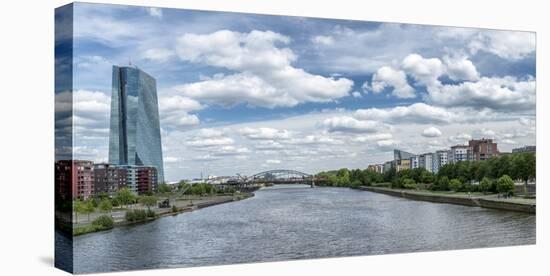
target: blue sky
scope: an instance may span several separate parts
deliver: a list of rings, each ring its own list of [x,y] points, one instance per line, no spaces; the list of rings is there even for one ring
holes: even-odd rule
[[[77,3],[74,15],[75,154],[81,158],[106,161],[108,148],[108,126],[112,65],[126,65],[130,62],[156,78],[158,92],[166,175],[168,180],[198,177],[200,173],[218,175],[248,174],[271,168],[296,168],[308,172],[346,167],[363,169],[369,164],[391,159],[391,149],[399,148],[418,153],[428,152],[466,142],[470,138],[490,137],[496,140],[503,151],[535,142],[535,33],[522,32],[308,18]]]

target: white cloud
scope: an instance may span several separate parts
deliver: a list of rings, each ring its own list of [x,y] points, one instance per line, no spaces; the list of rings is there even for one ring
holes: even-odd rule
[[[378,108],[362,109],[357,110],[354,114],[355,117],[364,120],[374,120],[386,123],[414,123],[421,124],[438,123],[443,124],[452,122],[456,120],[457,116],[453,113],[443,108],[431,106],[424,103],[416,103],[408,106],[401,106],[390,108],[380,109]]]
[[[448,56],[444,56],[444,61],[447,68],[447,74],[452,80],[459,81],[465,80],[468,81],[475,81],[479,79],[480,75],[475,66],[472,62],[465,57],[456,57],[452,58]]]
[[[448,141],[452,143],[457,143],[462,144],[472,139],[472,137],[470,134],[464,133],[460,133],[454,136],[450,136],[448,137]]]
[[[281,162],[281,160],[273,159],[269,159],[265,161],[265,163],[270,164],[280,164]]]
[[[511,145],[516,145],[517,143],[516,141],[509,139],[502,139],[504,140],[500,140],[500,143]]]
[[[478,33],[472,38],[469,44],[469,48],[472,54],[476,53],[480,50],[492,53],[502,58],[515,60],[523,58],[536,50],[536,34],[531,32],[509,31],[495,31],[491,30]]]
[[[355,142],[366,142],[384,140],[391,140],[393,137],[394,136],[390,133],[381,133],[377,134],[365,135],[354,137],[351,140]]]
[[[164,48],[150,48],[152,49],[148,49],[143,52],[142,57],[149,60],[162,62],[166,61],[175,56],[175,53],[171,50]]]
[[[428,86],[439,84],[438,78],[445,73],[445,68],[441,61],[437,58],[425,58],[418,54],[411,54],[404,58],[401,66],[407,73],[411,74],[418,83]]]
[[[176,163],[180,161],[180,158],[175,157],[171,156],[167,156],[163,158],[164,163]]]
[[[409,85],[407,80],[406,75],[403,71],[394,69],[388,66],[384,66],[377,70],[375,74],[372,76],[371,89],[374,93],[379,93],[383,91],[386,87],[393,87],[392,93],[395,97],[402,98],[413,98],[417,96],[414,93],[414,89]],[[363,88],[368,88],[368,84],[364,83]]]
[[[453,107],[471,107],[479,109],[486,108],[507,112],[522,110],[534,110],[536,99],[536,82],[532,77],[521,81],[514,77],[506,77],[502,78],[496,77],[482,77],[478,82],[465,82],[455,85],[442,85],[429,89],[428,99],[431,103],[442,106]]]
[[[366,133],[370,133],[377,132],[381,128],[381,124],[375,121],[368,121],[358,120],[352,117],[346,116],[338,116],[323,120],[322,125],[330,132],[343,132]]]
[[[438,137],[442,135],[442,133],[438,128],[434,127],[430,127],[428,128],[423,130],[422,135],[422,136],[430,138]]]
[[[230,145],[234,143],[234,139],[227,137],[215,137],[217,138],[212,138],[202,139],[198,138],[194,140],[187,142],[187,145],[197,147],[206,147],[221,146]]]
[[[200,103],[192,99],[184,97],[178,96],[173,96],[169,97],[163,97],[159,99],[159,106],[160,108],[159,113],[163,127],[174,128],[184,127],[196,125],[200,123],[199,119],[196,115],[187,113],[189,112],[196,111],[200,110],[204,108]]]
[[[259,31],[255,30],[249,33],[242,33],[223,30],[208,34],[185,34],[178,39],[176,54],[183,60],[237,71],[239,72],[228,76],[220,75],[199,82],[184,84],[174,88],[186,96],[203,101],[224,106],[231,106],[241,103],[246,103],[251,106],[258,106],[271,108],[278,107],[291,107],[306,102],[329,102],[342,97],[347,96],[353,85],[353,81],[345,78],[325,77],[308,73],[302,69],[293,67],[291,63],[297,59],[291,49],[275,46],[291,42],[289,38],[280,34],[269,31]]]
[[[219,156],[227,156],[242,155],[248,153],[250,153],[250,150],[248,148],[244,147],[226,146],[222,146],[221,148],[217,148],[213,153],[214,155]]]
[[[224,132],[216,129],[208,128],[203,128],[199,130],[196,136],[196,137],[205,138],[213,138],[222,137],[224,134]]]
[[[356,98],[362,98],[362,96],[360,92],[356,91],[354,91],[353,93],[352,91],[352,96]]]
[[[380,140],[382,141],[378,141],[377,144],[378,148],[383,151],[391,151],[397,147],[397,145],[396,141],[392,140]]]
[[[291,134],[286,130],[282,130],[271,128],[266,127],[254,128],[246,127],[239,130],[238,132],[245,137],[249,139],[256,140],[274,140],[287,139],[291,138]]]
[[[163,9],[154,7],[150,7],[146,9],[150,16],[151,16],[159,18],[162,18],[163,14],[162,10]]]
[[[531,125],[535,123],[535,120],[529,118],[523,117],[519,119],[519,123],[525,126],[527,126]]]
[[[316,36],[312,37],[311,41],[317,44],[328,45],[330,45],[334,44],[334,39],[330,36],[326,36],[318,35],[320,36]]]

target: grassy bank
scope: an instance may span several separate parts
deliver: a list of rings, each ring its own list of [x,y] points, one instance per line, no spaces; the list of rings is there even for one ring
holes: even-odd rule
[[[427,201],[431,202],[453,204],[468,206],[488,208],[496,209],[529,213],[536,214],[536,200],[532,199],[516,197],[507,198],[499,197],[496,195],[485,195],[482,193],[472,193],[441,191],[394,189],[383,187],[378,187],[362,186],[358,189],[374,192],[415,200]]]
[[[176,199],[171,208],[164,208],[162,209],[158,208],[154,210],[154,216],[147,216],[135,220],[129,221],[125,219],[113,219],[113,225],[103,225],[91,222],[75,224],[73,226],[73,236],[83,235],[84,234],[102,231],[109,230],[115,227],[131,225],[152,221],[161,217],[178,215],[178,214],[192,211],[216,205],[246,199],[255,195],[252,193],[243,193],[239,195],[230,197],[226,196],[222,196],[209,198],[194,198],[195,203],[189,203],[189,199]],[[124,211],[132,211],[132,209],[128,210],[124,208]],[[176,204],[179,200],[180,204]],[[138,211],[142,209],[134,209]]]

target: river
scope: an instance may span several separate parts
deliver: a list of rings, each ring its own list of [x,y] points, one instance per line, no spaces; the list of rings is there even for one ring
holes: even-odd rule
[[[215,265],[264,261],[275,261],[299,259],[459,249],[534,244],[536,240],[536,215],[463,206],[416,201],[371,192],[340,188],[311,188],[304,186],[281,185],[260,189],[254,197],[240,201],[218,205],[175,216],[165,217],[143,224],[116,228],[108,231],[74,237],[74,272],[81,273],[171,267]]]

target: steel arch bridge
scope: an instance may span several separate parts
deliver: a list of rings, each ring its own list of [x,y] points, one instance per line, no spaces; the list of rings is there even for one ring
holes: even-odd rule
[[[314,185],[314,176],[300,171],[292,170],[279,169],[275,170],[264,171],[253,175],[247,178],[247,182],[261,184],[265,183],[276,184],[303,184]]]

